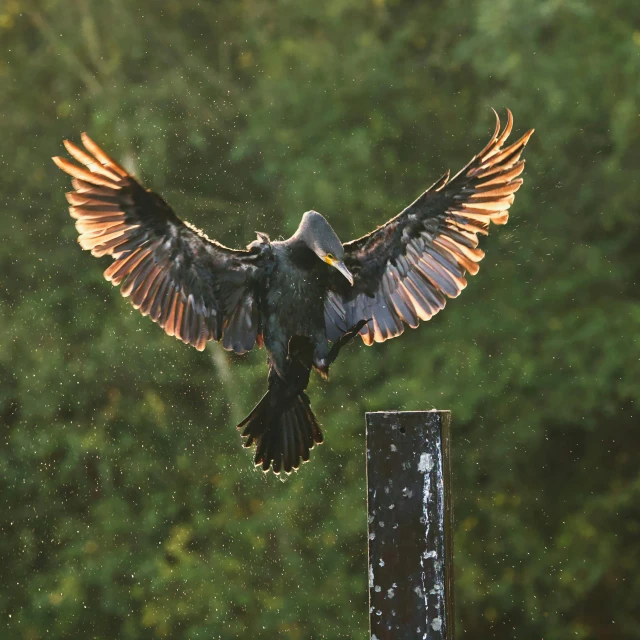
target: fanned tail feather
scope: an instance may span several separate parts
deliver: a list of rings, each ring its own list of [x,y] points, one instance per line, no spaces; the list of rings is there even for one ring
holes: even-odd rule
[[[238,425],[238,429],[242,429],[242,437],[246,439],[243,446],[250,447],[255,443],[256,447],[254,463],[266,472],[270,469],[277,474],[283,471],[288,474],[294,469],[298,469],[301,463],[309,460],[311,448],[323,441],[323,436],[319,425],[311,409],[309,398],[303,390],[294,397],[283,398],[276,387],[269,390],[247,417]]]

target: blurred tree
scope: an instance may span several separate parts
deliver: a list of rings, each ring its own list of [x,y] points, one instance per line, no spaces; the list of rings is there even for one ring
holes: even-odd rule
[[[5,205],[0,262],[0,413],[2,417],[0,542],[2,623],[6,638],[365,638],[367,625],[363,410],[449,408],[454,412],[457,531],[458,612],[461,628],[475,638],[622,639],[640,636],[635,608],[640,597],[640,480],[635,405],[639,400],[638,275],[637,175],[640,169],[640,15],[636,0],[438,2],[332,0],[328,3],[252,0],[229,2],[6,0],[0,6],[0,192]],[[251,240],[246,228],[287,235],[307,208],[324,212],[345,241],[367,231],[404,207],[449,166],[455,171],[482,147],[493,125],[489,105],[512,108],[518,130],[537,127],[509,226],[487,238],[488,254],[466,292],[426,326],[373,349],[351,347],[335,368],[333,385],[315,382],[312,394],[319,418],[338,405],[337,422],[323,424],[328,441],[301,472],[284,484],[254,471],[232,426],[259,396],[264,384],[261,352],[233,359],[214,344],[202,355],[173,340],[135,312],[102,280],[101,265],[78,249],[62,193],[67,184],[48,159],[61,150],[61,140],[87,130],[191,221],[225,243],[240,246]]]

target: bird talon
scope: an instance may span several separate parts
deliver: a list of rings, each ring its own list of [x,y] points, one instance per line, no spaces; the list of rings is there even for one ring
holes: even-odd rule
[[[341,345],[346,345],[359,334],[360,330],[371,320],[360,320],[347,331],[345,332],[340,340]]]

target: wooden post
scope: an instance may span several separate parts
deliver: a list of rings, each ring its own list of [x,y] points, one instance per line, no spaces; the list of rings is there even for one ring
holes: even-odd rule
[[[366,414],[367,434],[367,472],[369,528],[369,591],[371,640],[454,640],[453,551],[453,517],[450,462],[450,411],[425,411],[420,412],[375,412]]]

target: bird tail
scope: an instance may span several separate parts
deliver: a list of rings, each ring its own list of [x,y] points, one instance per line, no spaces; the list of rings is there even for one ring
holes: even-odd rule
[[[323,436],[318,423],[311,409],[309,399],[304,391],[284,395],[277,384],[271,385],[266,394],[251,412],[237,427],[242,430],[242,437],[247,438],[243,446],[248,447],[255,443],[256,447],[254,462],[256,466],[261,466],[266,473],[270,468],[278,475],[283,469],[287,474],[300,466],[300,462],[309,461],[309,453],[312,448],[323,441]]]

